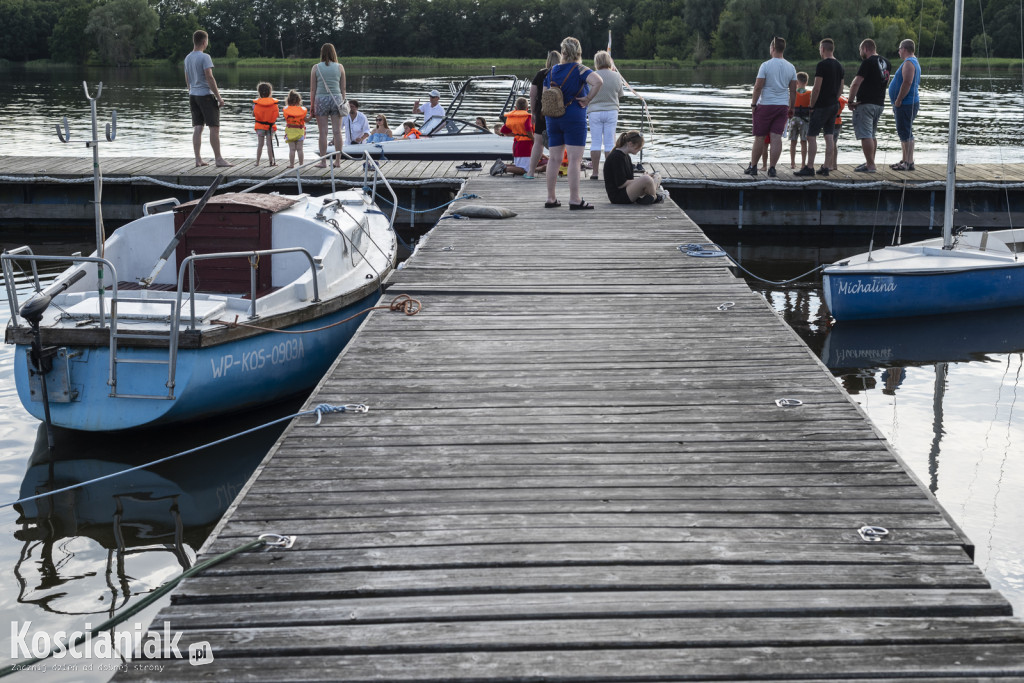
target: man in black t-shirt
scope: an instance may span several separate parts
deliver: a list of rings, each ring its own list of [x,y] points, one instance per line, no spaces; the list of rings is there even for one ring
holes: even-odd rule
[[[865,162],[853,170],[859,172],[876,173],[875,156],[877,148],[877,126],[884,107],[885,94],[890,74],[890,63],[884,58],[877,54],[875,41],[866,38],[860,45],[860,55],[863,60],[850,88],[849,97],[849,107],[853,113],[853,125],[856,138],[861,141]]]
[[[834,56],[834,40],[827,38],[820,41],[819,50],[822,60],[817,64],[811,98],[811,115],[807,134],[808,164],[794,174],[798,176],[815,176],[814,161],[817,149],[817,135],[823,131],[825,140],[825,159],[817,174],[827,176],[835,156],[834,126],[839,107],[838,97],[843,94],[845,73],[841,64]]]

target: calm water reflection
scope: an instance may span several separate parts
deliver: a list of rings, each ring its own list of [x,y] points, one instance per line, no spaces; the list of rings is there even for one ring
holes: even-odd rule
[[[7,94],[0,104],[0,116],[19,122],[17,139],[4,153],[28,155],[89,155],[83,143],[89,120],[80,84],[84,77],[94,88],[102,79],[101,118],[106,121],[112,108],[118,111],[119,138],[106,152],[111,155],[151,155],[186,158],[191,157],[190,118],[181,69],[172,66],[132,70],[101,69],[25,70],[15,66],[0,71],[0,80]],[[749,99],[755,71],[717,70],[625,71],[626,75],[648,102],[656,137],[645,149],[645,157],[667,161],[744,162],[750,150]],[[1021,143],[1024,111],[1020,74],[1002,70],[994,75],[967,73],[962,80],[960,123],[960,160],[965,163],[1024,162]],[[226,156],[244,158],[254,155],[256,142],[250,108],[257,82],[267,79],[280,99],[293,87],[308,99],[309,67],[243,68],[224,65],[214,69],[227,104],[222,120],[222,142]],[[447,105],[450,75],[366,72],[348,69],[348,93],[362,102],[365,114],[385,113],[394,128],[409,116],[412,102],[434,87],[440,90]],[[946,162],[949,76],[926,73],[922,80],[922,110],[915,127],[917,160],[921,162]],[[481,115],[492,122],[508,90],[496,86],[468,104],[462,111],[471,117]],[[886,112],[881,123],[879,163],[898,162],[900,154],[892,116]],[[635,98],[625,97],[620,118],[621,127],[640,127],[643,116]],[[74,137],[72,144],[62,145],[55,136],[53,125],[68,115]],[[859,144],[847,133],[840,142],[840,160],[859,153]],[[798,68],[809,70],[814,64],[798,64]],[[532,68],[517,75],[532,77]]]
[[[151,468],[45,498],[0,508],[0,624],[32,622],[31,632],[78,629],[86,622],[96,625],[145,596],[192,564],[199,547],[285,426],[281,425]],[[13,383],[12,365],[17,359],[13,347],[2,344],[0,352],[0,504],[79,483],[223,438],[298,410],[301,398],[215,422],[127,434],[99,435],[57,429],[55,451],[49,453],[44,429],[22,409]],[[112,674],[97,667],[111,663],[101,660],[92,674],[86,674],[82,660],[76,680],[105,681]],[[88,249],[88,244],[66,243],[33,249],[63,254]],[[17,674],[13,680],[69,680],[68,674]],[[134,619],[146,623],[159,610],[159,604]],[[5,300],[0,312],[0,326],[6,326],[10,314]],[[24,297],[30,293],[28,279],[20,288]],[[5,647],[0,661],[6,662],[9,650]],[[56,275],[52,271],[43,278],[48,283]]]
[[[819,282],[779,289],[751,282],[824,362],[914,472],[976,544],[976,561],[994,585],[1014,604],[1016,614],[1024,615],[1024,536],[1019,529],[1024,514],[1024,388],[1024,309],[869,323],[829,323]],[[766,279],[780,280],[795,276],[847,254],[842,250],[759,247],[742,247],[743,266]]]

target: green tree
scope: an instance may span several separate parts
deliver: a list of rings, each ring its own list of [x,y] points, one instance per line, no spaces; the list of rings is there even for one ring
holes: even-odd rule
[[[130,64],[137,56],[147,53],[152,47],[155,35],[159,26],[159,19],[157,14],[145,0],[110,0],[110,1],[91,10],[85,31],[95,41],[99,55],[105,62],[120,65]]]
[[[152,5],[158,15],[160,28],[155,38],[153,50],[154,56],[165,58],[178,63],[192,50],[192,34],[200,28],[199,17],[203,7],[194,0],[160,0]]]
[[[53,28],[47,42],[50,56],[52,60],[76,63],[86,62],[91,46],[90,42],[82,39],[82,27],[87,25],[90,13],[94,7],[92,0],[71,0],[65,4],[60,16]]]
[[[0,0],[0,16],[4,17],[0,25],[0,58],[15,61],[23,61],[49,57],[48,46],[48,39],[57,20],[58,14],[61,9],[57,2],[36,0]]]

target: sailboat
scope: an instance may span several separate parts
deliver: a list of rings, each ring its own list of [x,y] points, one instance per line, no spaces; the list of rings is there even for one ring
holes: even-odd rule
[[[837,320],[858,320],[931,315],[1024,306],[1024,232],[1013,230],[964,232],[954,237],[952,233],[957,151],[957,125],[963,25],[963,0],[957,0],[955,8],[949,127],[949,145],[943,227],[943,236],[905,245],[890,246],[849,257],[825,267],[823,273],[824,296],[831,315]]]

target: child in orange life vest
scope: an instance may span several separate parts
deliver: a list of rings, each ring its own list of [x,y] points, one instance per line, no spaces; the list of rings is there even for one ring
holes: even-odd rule
[[[294,167],[295,158],[297,153],[300,166],[304,163],[303,144],[306,131],[305,123],[308,116],[308,110],[302,106],[302,96],[295,90],[290,90],[286,101],[287,105],[283,111],[286,127],[286,138],[289,149],[289,169]]]
[[[843,121],[841,115],[848,101],[847,97],[841,96],[838,98],[839,106],[834,124],[835,128],[834,132],[835,150],[831,161],[830,170],[837,170],[838,144]]]
[[[418,129],[416,129],[413,121],[408,120],[403,123],[403,128],[404,132],[401,139],[420,139],[422,135]]]
[[[279,114],[278,100],[273,98],[271,84],[262,81],[257,88],[259,98],[253,100],[253,114],[255,121],[255,128],[258,139],[258,145],[256,157],[256,165],[259,165],[264,144],[266,140],[268,161],[270,166],[276,165],[271,136],[277,129],[276,124]]]
[[[534,142],[533,133],[532,118],[528,110],[528,102],[526,98],[521,97],[516,100],[514,109],[505,115],[505,124],[501,129],[501,134],[505,136],[514,136],[513,149],[513,164],[505,166],[504,171],[516,175],[525,175],[529,167],[530,158]]]

